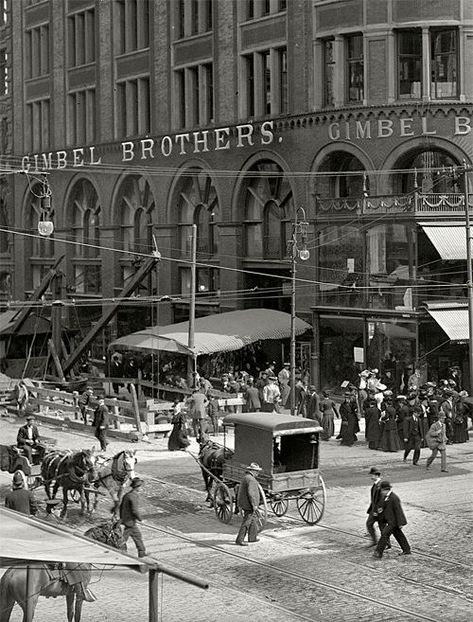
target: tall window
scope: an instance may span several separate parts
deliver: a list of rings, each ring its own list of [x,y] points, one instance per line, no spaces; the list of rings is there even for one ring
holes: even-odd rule
[[[50,99],[38,100],[40,101],[31,102],[26,105],[26,114],[28,131],[25,131],[26,142],[25,146],[27,151],[31,151],[35,152],[42,151],[49,148],[50,144]]]
[[[177,23],[176,30],[178,34],[178,38],[183,38],[211,31],[213,27],[213,0],[180,0],[176,3],[177,7],[175,15]]]
[[[27,30],[25,38],[26,51],[25,56],[25,73],[27,79],[39,77],[48,73],[50,65],[50,52],[49,29],[49,24],[44,24]]]
[[[117,83],[117,137],[129,137],[146,134],[150,132],[151,123],[150,100],[150,81],[149,77],[143,77]]]
[[[207,124],[214,121],[214,94],[213,67],[212,63],[205,63],[175,71],[176,115],[176,123],[177,127],[190,127]]]
[[[330,107],[334,105],[334,71],[335,67],[334,56],[334,42],[331,38],[323,41],[323,103],[325,107]]]
[[[432,66],[431,71],[432,78],[431,89],[431,96],[436,99],[457,97],[458,93],[457,73],[458,49],[457,29],[444,29],[446,30],[432,31],[431,36],[431,62]]]
[[[287,0],[246,0],[246,19],[250,20],[262,17],[284,11],[287,9]]]
[[[398,66],[399,96],[402,98],[420,98],[422,95],[422,35],[420,30],[398,32]]]
[[[86,144],[94,141],[96,134],[95,93],[95,89],[88,89],[68,94],[68,115],[69,117],[67,126],[68,136],[68,144]]]
[[[68,57],[69,67],[75,67],[90,63],[95,61],[95,9],[92,8],[69,16],[67,21],[68,31]]]
[[[352,35],[347,37],[346,41],[347,83],[347,98],[349,102],[358,102],[363,100],[364,94],[363,58],[363,35]]]
[[[76,243],[74,247],[74,256],[72,261],[73,269],[73,287],[76,292],[97,294],[101,292],[102,286],[101,279],[100,240],[100,232],[101,210],[97,194],[92,184],[85,180],[77,183],[71,197],[73,239]]]
[[[249,117],[280,114],[287,111],[288,107],[287,74],[287,51],[285,47],[261,51],[243,56],[243,65],[245,85],[244,94],[244,114]]]
[[[149,0],[116,0],[117,4],[119,29],[118,46],[118,53],[122,54],[149,47],[150,38],[149,33],[151,19],[150,18],[150,4]]]
[[[5,49],[0,49],[0,96],[9,95],[9,77],[8,58],[8,54]]]

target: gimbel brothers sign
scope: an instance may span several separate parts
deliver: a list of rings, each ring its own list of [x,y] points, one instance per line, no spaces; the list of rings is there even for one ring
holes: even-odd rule
[[[205,152],[237,149],[256,146],[267,146],[275,142],[274,121],[266,121],[260,124],[247,123],[235,126],[181,133],[154,138],[148,137],[140,139],[119,142],[122,163],[131,163],[146,160],[154,160],[159,157],[167,158],[173,155],[187,156]],[[431,115],[426,114],[422,116],[355,120],[331,122],[326,125],[327,129],[326,139],[334,142],[340,140],[353,142],[363,140],[383,139],[394,137],[404,138],[418,136],[437,136],[437,130],[432,121]],[[23,156],[22,161],[22,172],[38,172],[42,170],[63,169],[70,167],[92,166],[102,164],[102,156],[97,154],[97,145]],[[472,133],[472,118],[467,116],[457,115],[444,120],[441,136],[464,136]],[[317,132],[324,126],[317,125]],[[277,142],[284,142],[281,135]]]

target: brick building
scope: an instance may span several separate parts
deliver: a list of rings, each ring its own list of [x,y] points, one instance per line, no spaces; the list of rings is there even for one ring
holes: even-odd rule
[[[65,255],[62,298],[76,301],[64,309],[64,325],[88,327],[120,291],[157,243],[163,259],[137,291],[143,302],[122,307],[103,342],[153,323],[164,324],[186,318],[190,283],[189,240],[191,225],[197,224],[197,313],[202,315],[237,308],[268,307],[289,311],[291,265],[288,255],[296,212],[303,208],[309,222],[308,241],[310,259],[297,265],[297,314],[313,323],[313,339],[299,348],[318,385],[334,384],[355,373],[354,356],[366,365],[386,367],[392,353],[400,377],[412,363],[439,373],[454,363],[465,366],[467,336],[448,334],[466,308],[465,183],[457,167],[473,161],[473,4],[467,0],[239,0],[67,0],[20,1],[8,5],[12,31],[13,165],[27,174],[15,177],[15,229],[34,234],[43,215],[44,171],[51,189],[55,235],[49,239],[16,235],[10,262],[15,299],[23,299],[38,283],[55,258]],[[163,295],[175,300],[154,304]]]

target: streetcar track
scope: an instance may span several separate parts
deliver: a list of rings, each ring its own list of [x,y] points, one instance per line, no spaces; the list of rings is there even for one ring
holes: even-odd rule
[[[290,570],[284,569],[266,562],[254,559],[236,552],[228,551],[220,546],[196,539],[177,531],[170,527],[159,527],[143,522],[143,526],[153,531],[157,531],[198,546],[207,548],[246,563],[250,563],[254,565],[283,575],[301,581],[339,593],[365,601],[380,607],[398,612],[398,613],[429,622],[439,622],[438,618],[433,618],[419,612],[414,612],[394,604],[377,599],[340,586],[317,579],[311,578]],[[265,599],[264,602],[272,606],[275,606],[272,601]],[[247,591],[232,589],[240,594],[243,593],[248,594]],[[283,609],[294,614],[294,610]]]
[[[418,556],[438,562],[443,562],[455,566],[459,566],[471,570],[472,566],[459,561],[430,554],[418,549],[412,548],[413,552]],[[358,534],[350,531],[335,527],[322,523],[318,523],[310,526],[344,534],[354,538],[365,540],[364,536]],[[167,486],[175,486],[193,493],[200,493],[203,492],[195,488],[193,488],[167,480],[162,480],[153,476],[149,476],[146,478]],[[308,526],[302,519],[296,516],[286,515],[283,517],[277,517],[275,514],[272,520],[276,521],[282,518],[301,525]],[[280,540],[277,537],[271,534],[264,534],[268,537],[270,537],[274,540]],[[206,507],[204,502],[201,507]],[[210,510],[213,512],[213,508],[207,508]]]

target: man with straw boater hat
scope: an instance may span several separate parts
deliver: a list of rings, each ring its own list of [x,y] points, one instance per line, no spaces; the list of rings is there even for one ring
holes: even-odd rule
[[[236,544],[242,546],[249,545],[245,541],[245,537],[248,532],[248,542],[257,542],[256,512],[260,504],[260,490],[255,476],[263,469],[256,463],[252,462],[246,469],[246,473],[241,482],[238,492],[238,507],[243,510],[243,520],[236,539]]]

